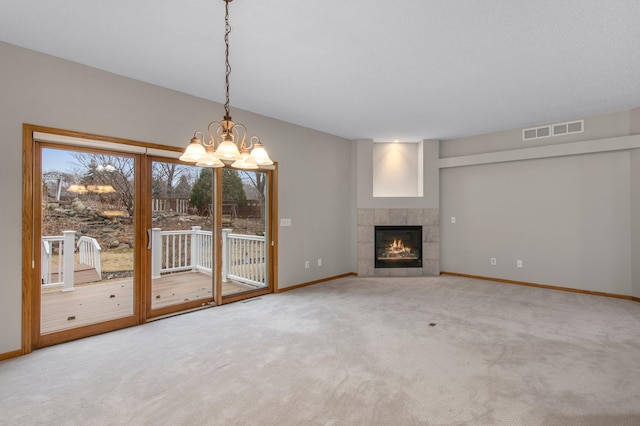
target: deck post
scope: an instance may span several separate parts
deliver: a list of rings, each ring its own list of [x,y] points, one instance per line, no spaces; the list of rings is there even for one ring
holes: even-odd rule
[[[191,262],[192,272],[197,272],[201,262],[201,250],[200,237],[199,233],[202,228],[201,226],[192,226],[191,245]]]
[[[226,228],[222,230],[222,282],[228,282],[229,262],[229,252],[228,235],[234,230]]]
[[[161,278],[162,258],[162,243],[161,228],[152,228],[151,238],[151,242],[152,272],[152,279],[157,279]]]
[[[63,232],[64,238],[62,258],[63,264],[63,292],[74,291],[74,265],[75,231],[68,230]]]

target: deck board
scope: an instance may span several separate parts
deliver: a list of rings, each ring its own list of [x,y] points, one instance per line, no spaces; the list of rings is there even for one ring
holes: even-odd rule
[[[74,291],[64,292],[60,290],[54,291],[43,291],[41,303],[41,333],[44,334],[129,316],[133,315],[133,279],[99,283],[75,287]]]
[[[47,289],[42,291],[41,326],[41,333],[44,334],[129,316],[133,315],[133,279],[127,278],[77,286],[71,292],[64,292],[59,289]],[[167,275],[152,281],[152,305],[154,309],[200,299],[208,299],[212,297],[212,279],[210,274],[186,272]],[[222,294],[227,295],[255,289],[255,287],[235,282],[222,283]]]
[[[74,264],[74,285],[100,281],[101,277],[98,275],[97,270],[93,267],[89,265],[78,263]],[[51,275],[51,282],[59,282],[59,273],[54,271]]]

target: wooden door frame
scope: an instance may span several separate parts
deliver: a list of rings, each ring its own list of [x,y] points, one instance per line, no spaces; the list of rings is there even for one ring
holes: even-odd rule
[[[41,318],[41,302],[40,279],[42,249],[40,244],[35,244],[32,248],[34,264],[31,277],[32,287],[32,340],[34,347],[42,347],[64,342],[138,324],[141,320],[140,306],[142,301],[138,302],[141,297],[141,277],[144,276],[140,259],[143,249],[134,245],[133,272],[133,315],[122,318],[116,318],[96,323],[53,332],[48,334],[41,334],[40,324]],[[33,235],[38,237],[42,235],[42,181],[40,172],[42,155],[36,155],[45,148],[76,152],[112,155],[130,159],[134,162],[134,226],[133,238],[136,242],[140,237],[141,232],[139,228],[141,216],[141,204],[143,196],[141,189],[143,178],[141,173],[142,159],[141,154],[135,154],[66,145],[57,143],[34,141],[34,190],[33,218]]]
[[[145,314],[144,321],[157,319],[176,314],[207,307],[209,301],[215,302],[215,297],[205,300],[194,300],[189,302],[166,306],[161,308],[151,309],[152,301],[152,286],[150,250],[146,249],[147,244],[144,245],[145,259],[145,269],[148,273],[144,276],[143,289],[146,303],[143,307]],[[193,166],[192,164],[188,164],[180,161],[176,158],[172,158],[153,155],[147,155],[144,162],[148,170],[147,171],[146,177],[151,178],[152,162],[167,162],[179,164],[186,166]],[[146,207],[151,206],[151,179],[145,183],[149,186],[143,191],[150,197],[144,201]],[[153,212],[149,211],[143,223],[145,232],[152,227],[151,219]],[[212,218],[212,231],[215,226]],[[212,290],[214,286],[214,282],[212,280]],[[212,277],[216,276],[214,271]]]
[[[41,176],[36,175],[41,172],[41,147],[73,150],[74,146],[61,143],[39,142],[33,135],[37,132],[82,139],[126,145],[143,146],[143,144],[133,141],[99,136],[34,125],[23,124],[23,212],[22,279],[23,283],[22,352],[28,353],[37,348],[80,338],[141,323],[144,319],[141,307],[143,302],[140,281],[142,275],[141,248],[134,248],[134,265],[141,266],[134,269],[133,316],[115,319],[43,335],[40,331],[41,297],[40,271],[41,267],[40,245],[35,243],[41,232],[41,214],[35,211],[41,204]],[[125,156],[134,159],[134,202],[137,207],[141,204],[143,178],[142,171],[142,154],[122,151],[112,151],[118,155]],[[136,208],[133,219],[135,224],[134,239],[140,241],[140,224],[142,209]],[[86,152],[109,152],[109,150],[84,146],[76,148]]]
[[[274,169],[257,170],[267,173],[268,179],[268,220],[265,224],[267,228],[268,241],[266,241],[268,253],[267,278],[268,283],[267,287],[248,291],[237,294],[233,294],[226,296],[222,296],[221,291],[221,262],[222,256],[216,256],[217,268],[216,278],[215,282],[216,286],[216,304],[221,305],[259,296],[277,292],[277,212],[278,214],[277,205],[277,184],[278,164],[274,161]],[[214,232],[218,237],[216,240],[216,251],[221,254],[222,246],[222,203],[218,203],[215,210],[215,227]],[[216,195],[222,193],[222,167],[216,170],[215,188],[217,192]]]
[[[34,336],[34,316],[39,314],[40,306],[33,306],[36,293],[39,304],[40,279],[39,258],[35,255],[35,237],[34,211],[38,197],[35,185],[40,179],[35,179],[34,173],[42,168],[36,158],[34,133],[46,133],[62,137],[67,137],[136,147],[140,149],[182,152],[181,148],[127,139],[110,137],[25,123],[23,127],[23,159],[22,255],[22,337],[21,354],[27,354],[49,342],[41,336]],[[240,295],[233,295],[223,298],[218,288],[215,292],[215,302],[219,305],[229,303],[249,297],[277,292],[278,263],[277,254],[277,211],[277,182],[278,168],[276,162],[274,170],[265,170],[269,175],[269,190],[270,196],[268,230],[270,238],[268,245],[269,256],[268,271],[268,287]],[[149,276],[150,272],[145,268],[150,268],[149,255],[145,242],[146,238],[146,228],[136,225],[136,257],[139,267],[134,282],[134,314],[132,324],[122,324],[123,327],[145,323],[152,318],[147,318],[146,305],[148,296],[141,282],[140,276]],[[148,184],[149,175],[147,155],[139,153],[140,159],[136,171],[140,173],[136,186],[136,197],[143,197],[142,190]],[[217,254],[221,249],[221,211],[216,213],[214,228]],[[141,208],[136,209],[134,220],[136,224],[144,225],[143,216],[146,207],[141,203]],[[82,330],[96,334],[107,331],[100,327],[102,323],[83,327]],[[84,337],[84,333],[70,333],[65,336],[65,341]],[[216,254],[216,276],[221,273],[221,256]],[[221,192],[221,179],[217,177],[214,196]],[[217,286],[221,279],[216,279]]]
[[[135,239],[134,264],[139,265],[134,272],[134,312],[133,316],[58,332],[55,340],[48,336],[39,334],[40,306],[40,257],[35,255],[41,249],[35,245],[40,225],[35,223],[36,215],[35,210],[39,202],[39,189],[35,186],[41,181],[35,174],[41,172],[40,157],[36,150],[38,143],[35,138],[35,133],[45,133],[64,138],[74,138],[123,146],[122,150],[114,152],[134,157],[136,161],[135,170],[136,178],[134,192],[136,199],[136,206],[141,206],[142,189],[146,179],[144,153],[148,149],[155,149],[180,152],[179,148],[171,147],[119,138],[109,137],[31,124],[23,124],[23,210],[22,233],[22,354],[30,353],[34,349],[55,343],[71,340],[145,322],[145,313],[142,307],[145,302],[140,278],[149,272],[143,272],[145,251],[139,242],[144,241],[144,228],[137,225],[142,223],[143,208],[138,208],[134,211]],[[137,153],[126,151],[125,146],[136,147]],[[84,146],[83,151],[92,150]]]

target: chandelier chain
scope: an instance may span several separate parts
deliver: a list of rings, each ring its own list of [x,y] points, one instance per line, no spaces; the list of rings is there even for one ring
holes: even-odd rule
[[[222,121],[211,121],[208,126],[209,138],[206,142],[204,132],[196,131],[184,153],[179,157],[181,161],[192,162],[198,166],[216,168],[228,166],[239,169],[257,169],[261,167],[269,167],[274,164],[257,136],[251,136],[247,142],[247,129],[243,124],[233,122],[230,113],[230,85],[229,78],[232,70],[229,61],[229,36],[232,28],[229,22],[229,3],[234,0],[224,0],[225,4],[225,94],[226,98],[224,103],[225,115]]]
[[[225,0],[225,38],[224,36],[225,44],[225,81],[226,101],[224,106],[227,118],[230,116],[229,97],[229,78],[231,71],[231,67],[229,61],[229,35],[231,31],[231,27],[229,23],[229,4],[230,0]]]

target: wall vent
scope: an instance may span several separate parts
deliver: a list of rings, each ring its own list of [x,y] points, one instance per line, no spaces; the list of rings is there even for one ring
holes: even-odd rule
[[[576,121],[566,122],[526,129],[522,130],[523,140],[529,140],[545,138],[549,137],[566,135],[576,133],[580,133],[584,131],[584,120],[578,120]]]

